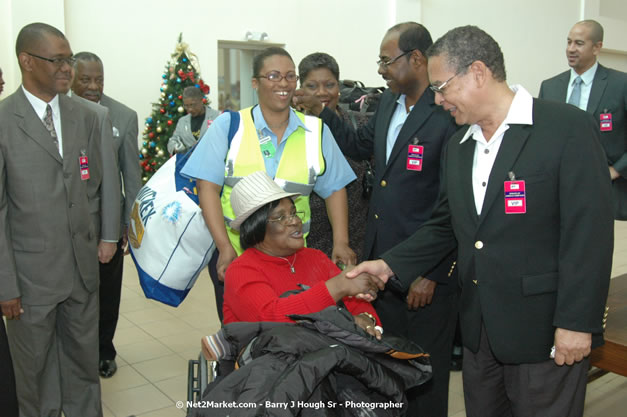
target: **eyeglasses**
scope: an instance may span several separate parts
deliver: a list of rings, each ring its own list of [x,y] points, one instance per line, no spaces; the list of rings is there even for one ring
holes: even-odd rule
[[[277,222],[284,226],[288,226],[297,218],[301,223],[304,216],[304,212],[302,211],[297,211],[290,214],[283,215],[277,218],[272,219],[268,219],[267,222]]]
[[[320,85],[322,85],[324,89],[328,91],[336,89],[338,87],[338,83],[333,81],[331,81],[324,83],[320,84],[317,82],[306,82],[303,86],[303,88],[309,91],[313,92],[317,91],[320,87]]]
[[[415,48],[401,54],[394,58],[386,61],[382,59],[380,59],[376,62],[378,66],[382,66],[387,69],[387,68],[401,58],[411,53],[416,50]]]
[[[296,73],[292,72],[288,72],[285,76],[283,75],[278,71],[271,71],[265,75],[261,75],[256,78],[265,78],[270,81],[273,82],[279,82],[285,79],[289,82],[296,82],[299,78],[299,77]]]
[[[460,70],[447,80],[438,86],[432,84],[428,87],[435,93],[438,93],[442,95],[444,94],[444,90],[447,86],[451,80],[452,80],[457,76],[466,71],[466,68],[472,64],[471,62],[470,64],[466,65]]]
[[[77,60],[73,57],[61,58],[55,58],[53,59],[44,57],[34,54],[27,52],[25,53],[31,56],[51,63],[60,68],[64,65],[62,64],[68,64],[69,66],[73,66]]]

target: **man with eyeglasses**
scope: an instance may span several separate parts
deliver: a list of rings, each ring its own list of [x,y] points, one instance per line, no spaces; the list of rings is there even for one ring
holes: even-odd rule
[[[365,126],[356,131],[312,96],[297,95],[295,104],[320,117],[330,128],[344,154],[356,160],[368,159],[374,155],[376,173],[367,220],[363,251],[369,259],[375,259],[408,237],[429,218],[438,195],[441,151],[448,139],[458,129],[451,117],[434,103],[434,94],[428,87],[426,50],[433,43],[428,30],[418,23],[408,22],[395,25],[387,31],[380,45],[378,72],[387,83],[388,88],[383,94],[376,112]],[[434,372],[432,380],[409,394],[410,402],[409,415],[446,417],[448,408],[449,369],[457,314],[457,287],[453,253],[430,271],[416,271],[413,281],[400,288],[389,287],[380,293],[374,305],[386,332],[409,338],[430,353]]]
[[[98,239],[109,232],[93,221],[101,210],[102,173],[100,124],[94,112],[64,95],[70,88],[73,61],[71,48],[63,33],[48,24],[34,23],[23,27],[16,40],[16,52],[22,76],[22,87],[0,103],[0,258],[0,306],[7,319],[7,331],[14,362],[20,416],[56,416],[62,413],[68,417],[102,417],[98,365]],[[119,225],[114,224],[113,234],[117,234]]]
[[[381,259],[357,266],[351,273],[369,272],[385,279],[394,274],[403,282],[411,282],[416,271],[428,271],[453,249],[457,248],[460,283],[460,321],[464,347],[463,378],[466,413],[469,417],[535,416],[558,417],[581,417],[583,413],[590,350],[602,343],[603,319],[611,269],[614,231],[610,184],[605,155],[599,141],[598,128],[590,115],[573,106],[533,98],[522,86],[507,84],[503,54],[498,44],[489,34],[473,25],[450,30],[427,50],[429,76],[436,93],[436,103],[452,114],[458,123],[467,125],[449,140],[443,156],[442,185],[438,203],[430,219],[408,239],[383,255]]]

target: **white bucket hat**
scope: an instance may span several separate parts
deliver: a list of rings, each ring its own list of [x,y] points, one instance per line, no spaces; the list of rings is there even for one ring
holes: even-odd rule
[[[236,217],[230,224],[231,229],[239,231],[241,224],[256,211],[267,203],[289,197],[301,195],[298,193],[287,193],[281,188],[263,171],[257,171],[243,178],[233,187],[230,198],[232,208]]]

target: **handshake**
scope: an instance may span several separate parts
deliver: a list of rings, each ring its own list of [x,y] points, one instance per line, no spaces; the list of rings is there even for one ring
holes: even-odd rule
[[[383,260],[377,260],[363,262],[355,266],[347,266],[346,269],[336,276],[327,281],[327,285],[329,292],[336,302],[347,296],[354,296],[370,302],[375,300],[377,296],[377,292],[384,289],[389,278],[394,275],[392,271]]]

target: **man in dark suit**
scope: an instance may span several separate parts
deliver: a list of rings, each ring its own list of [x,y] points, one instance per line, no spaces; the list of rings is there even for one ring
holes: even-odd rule
[[[356,131],[342,120],[332,111],[323,107],[316,98],[298,96],[296,102],[321,118],[330,128],[343,153],[356,160],[370,159],[374,154],[376,174],[367,220],[363,253],[373,260],[406,238],[430,217],[438,195],[441,149],[457,128],[451,117],[435,105],[433,92],[428,89],[427,60],[424,53],[433,42],[428,30],[418,23],[408,22],[396,25],[388,30],[380,45],[379,73],[387,82],[388,88],[383,94],[376,112],[365,126]],[[414,276],[413,280],[401,289],[388,289],[379,293],[375,306],[386,332],[406,337],[422,346],[431,356],[434,373],[432,380],[411,393],[410,415],[431,416],[447,416],[449,368],[457,313],[457,282],[449,276],[454,268],[452,255],[430,270]]]
[[[575,24],[568,35],[566,53],[570,70],[542,82],[539,97],[555,101],[570,103],[593,115],[597,123],[602,145],[605,151],[613,188],[614,204],[614,215],[616,220],[627,220],[627,73],[605,67],[597,62],[597,56],[603,46],[603,27],[595,20],[585,20]]]
[[[123,272],[123,261],[127,243],[127,232],[131,210],[135,197],[141,186],[141,175],[138,162],[137,136],[138,132],[138,120],[136,112],[123,104],[103,94],[104,82],[104,71],[102,62],[98,56],[89,52],[76,53],[75,74],[72,90],[74,94],[95,103],[98,103],[108,109],[112,125],[114,153],[119,167],[114,174],[122,180],[118,193],[121,199],[120,209],[122,213],[119,229],[120,239],[117,243],[117,249],[111,261],[107,263],[100,263],[100,287],[99,291],[100,303],[99,330],[99,373],[104,378],[112,377],[118,369],[115,361],[116,353],[113,340],[118,320]]]
[[[450,30],[428,50],[428,69],[436,102],[453,115],[457,123],[471,125],[456,133],[449,141],[444,152],[442,185],[438,204],[431,218],[407,240],[384,254],[380,260],[363,263],[350,272],[350,276],[366,271],[387,279],[395,274],[401,282],[409,283],[417,273],[429,270],[454,248],[458,249],[458,268],[461,288],[460,319],[464,348],[463,375],[466,412],[469,417],[538,416],[582,416],[590,349],[602,342],[602,321],[609,283],[613,245],[613,226],[610,183],[596,125],[591,116],[571,106],[534,99],[520,86],[507,87],[502,51],[494,39],[477,27],[467,26]]]
[[[68,417],[102,417],[97,358],[94,354],[97,346],[98,297],[98,237],[117,233],[117,229],[103,231],[92,215],[100,213],[102,174],[100,126],[95,112],[59,93],[69,90],[73,63],[72,52],[65,36],[54,27],[41,23],[32,23],[21,29],[16,42],[16,51],[22,75],[22,87],[0,103],[0,266],[0,306],[8,321],[7,328],[14,365],[21,416],[48,416],[64,414]]]

